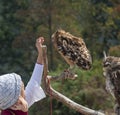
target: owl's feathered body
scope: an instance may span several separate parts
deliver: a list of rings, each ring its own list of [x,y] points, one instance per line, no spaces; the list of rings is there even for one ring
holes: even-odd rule
[[[64,31],[65,30],[57,30],[52,36],[52,40],[54,45],[57,50],[65,60],[70,66],[74,66],[76,65],[81,68],[87,70],[91,68],[92,61],[91,56],[82,38],[80,38],[76,37],[69,33]]]
[[[120,107],[120,57],[109,56],[107,57],[103,60],[103,70],[104,72],[103,73],[106,78],[106,87],[109,92],[110,90],[110,92],[115,99],[116,101],[119,105]]]

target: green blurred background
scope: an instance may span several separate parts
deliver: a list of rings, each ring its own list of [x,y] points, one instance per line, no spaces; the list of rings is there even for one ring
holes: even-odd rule
[[[110,94],[106,91],[105,86],[105,79],[102,73],[102,69],[103,51],[106,51],[108,55],[120,56],[120,0],[0,0],[0,75],[11,72],[15,72],[21,75],[23,80],[26,85],[32,73],[33,68],[37,57],[37,51],[35,46],[35,42],[37,37],[41,36],[45,37],[45,43],[47,46],[47,50],[49,66],[49,75],[59,75],[64,69],[68,68],[68,65],[62,58],[54,48],[52,43],[51,38],[52,33],[61,28],[71,33],[76,36],[83,38],[87,46],[91,53],[93,60],[93,68],[89,71],[85,71],[77,69],[75,70],[79,77],[75,81],[67,80],[56,82],[52,82],[53,88],[60,92],[74,101],[87,107],[97,110],[102,111],[109,115],[112,115],[113,111],[114,101]],[[29,113],[31,115],[50,115],[50,98],[47,96],[46,98],[35,104],[30,108]],[[56,100],[52,99],[52,107],[53,115],[83,115],[71,109],[70,109],[60,102]]]

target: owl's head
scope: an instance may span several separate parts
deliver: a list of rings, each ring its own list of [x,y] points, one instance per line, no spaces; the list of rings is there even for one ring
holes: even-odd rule
[[[105,53],[104,55],[103,64],[103,68],[108,71],[113,71],[120,70],[120,57],[108,56],[107,57]]]

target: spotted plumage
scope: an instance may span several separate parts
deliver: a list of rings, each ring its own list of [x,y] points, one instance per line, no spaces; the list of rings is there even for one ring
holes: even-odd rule
[[[71,67],[75,66],[76,65],[80,68],[85,69],[83,70],[87,70],[91,68],[92,61],[90,53],[87,48],[85,43],[82,38],[79,38],[74,36],[68,32],[66,32],[63,30],[57,30],[54,34],[53,32],[52,39],[53,43],[55,47],[57,50],[65,60],[70,66]]]

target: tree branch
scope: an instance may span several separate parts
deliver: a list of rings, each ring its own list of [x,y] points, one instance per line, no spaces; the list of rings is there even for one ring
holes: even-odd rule
[[[44,90],[45,91],[47,95],[52,96],[52,97],[66,105],[66,106],[79,112],[85,115],[105,115],[105,114],[95,110],[90,109],[75,102],[71,100],[67,97],[63,95],[57,91],[52,88],[50,84],[50,79],[52,78],[48,77],[48,68],[47,53],[47,48],[45,45],[43,48],[44,65],[44,71],[43,78],[44,76],[43,80]]]

